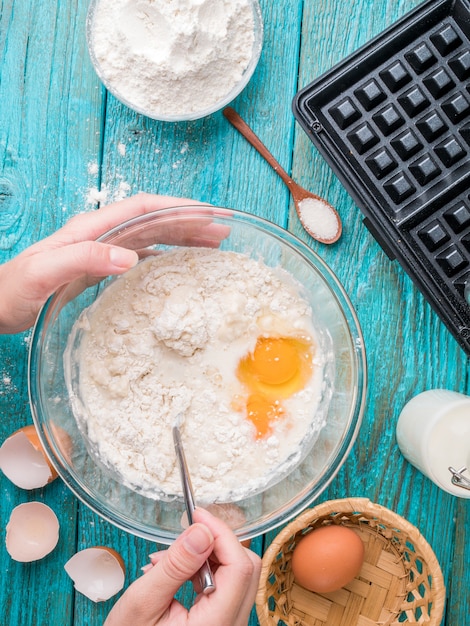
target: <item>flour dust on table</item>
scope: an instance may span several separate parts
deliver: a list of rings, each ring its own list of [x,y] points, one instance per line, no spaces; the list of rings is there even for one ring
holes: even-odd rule
[[[324,390],[324,368],[327,360],[320,346],[310,306],[301,295],[301,286],[283,268],[272,268],[241,253],[202,248],[184,248],[162,252],[145,260],[106,287],[91,307],[82,313],[71,334],[66,359],[71,360],[69,390],[78,423],[90,446],[91,452],[126,485],[156,499],[182,493],[170,427],[180,419],[183,440],[197,498],[200,502],[231,501],[250,495],[283,478],[302,460],[325,424],[327,406],[321,401]]]

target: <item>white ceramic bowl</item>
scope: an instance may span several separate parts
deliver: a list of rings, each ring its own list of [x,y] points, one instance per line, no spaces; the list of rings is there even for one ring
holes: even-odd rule
[[[101,0],[92,0],[88,11],[86,31],[89,54],[93,65],[98,76],[108,91],[124,104],[137,112],[156,120],[172,122],[195,120],[209,115],[223,108],[238,96],[247,85],[255,70],[261,54],[263,39],[263,24],[261,11],[258,0],[249,0],[253,12],[254,36],[250,60],[239,81],[227,92],[209,105],[202,108],[194,107],[190,110],[175,114],[145,106],[132,100],[132,93],[123,93],[119,85],[119,80],[117,76],[108,76],[98,60],[95,51],[93,31],[95,24],[95,18],[97,7]],[[187,91],[191,92],[191,86],[188,78],[188,86]],[[180,83],[178,89],[182,88]],[[170,99],[172,94],[168,93]]]
[[[312,449],[308,450],[301,463],[279,481],[235,503],[241,515],[232,521],[233,529],[242,540],[268,531],[295,516],[318,497],[337,473],[354,443],[363,415],[366,391],[366,362],[361,331],[354,311],[340,283],[322,259],[290,233],[268,221],[237,211],[212,207],[191,206],[164,210],[130,220],[104,235],[100,240],[140,250],[148,246],[158,249],[174,248],[183,235],[209,222],[228,227],[230,234],[221,244],[221,249],[244,253],[273,267],[282,267],[304,286],[303,296],[311,305],[316,328],[325,348],[332,357],[324,371],[325,393],[318,410],[325,409],[326,423]],[[162,543],[169,543],[179,534],[184,506],[180,498],[169,501],[151,499],[124,485],[89,453],[86,440],[75,418],[67,387],[67,360],[64,356],[72,327],[84,308],[91,305],[108,281],[82,291],[78,281],[60,288],[43,307],[32,335],[29,368],[29,385],[32,413],[41,441],[62,479],[79,498],[104,518],[129,532]],[[219,507],[224,516],[228,511]]]

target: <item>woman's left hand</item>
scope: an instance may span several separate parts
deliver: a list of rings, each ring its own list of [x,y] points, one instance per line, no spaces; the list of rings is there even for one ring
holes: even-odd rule
[[[0,267],[0,333],[15,333],[25,330],[33,325],[40,309],[49,297],[60,287],[74,280],[82,278],[86,286],[92,284],[103,276],[122,274],[137,263],[138,255],[135,251],[114,245],[100,243],[95,240],[110,229],[131,218],[169,207],[200,204],[192,200],[140,193],[132,197],[91,212],[79,214],[71,219],[60,229],[50,236],[26,249],[16,257]]]

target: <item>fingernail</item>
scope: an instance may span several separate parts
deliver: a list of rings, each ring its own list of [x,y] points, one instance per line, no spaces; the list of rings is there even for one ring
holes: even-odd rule
[[[153,559],[151,558],[157,557],[159,553],[157,552],[155,552],[150,554],[149,553],[148,557],[151,561]]]
[[[207,551],[212,546],[214,539],[211,533],[207,527],[200,524],[197,524],[190,527],[186,533],[184,540],[184,544],[187,550],[195,554],[201,554]]]
[[[141,570],[144,574],[151,570],[153,567],[153,565],[152,564],[148,564],[142,567],[141,566]]]
[[[110,247],[109,257],[111,262],[115,267],[120,268],[128,268],[132,267],[137,264],[138,259],[138,255],[135,251],[120,247]]]

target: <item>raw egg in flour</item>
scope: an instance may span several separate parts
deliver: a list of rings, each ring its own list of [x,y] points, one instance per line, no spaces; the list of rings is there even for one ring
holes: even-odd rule
[[[313,368],[312,362],[314,349],[311,342],[304,338],[290,337],[269,337],[263,336],[258,338],[254,350],[239,361],[237,372],[237,377],[248,389],[246,408],[247,417],[254,425],[256,429],[256,438],[262,438],[269,434],[274,421],[285,415],[285,410],[282,404],[283,400],[288,398],[305,387],[312,374]]]
[[[298,584],[311,591],[319,593],[326,593],[336,591],[353,580],[360,572],[364,559],[364,545],[359,535],[350,528],[339,525],[329,525],[315,529],[303,537],[296,546],[292,554],[291,567],[294,578]]]

